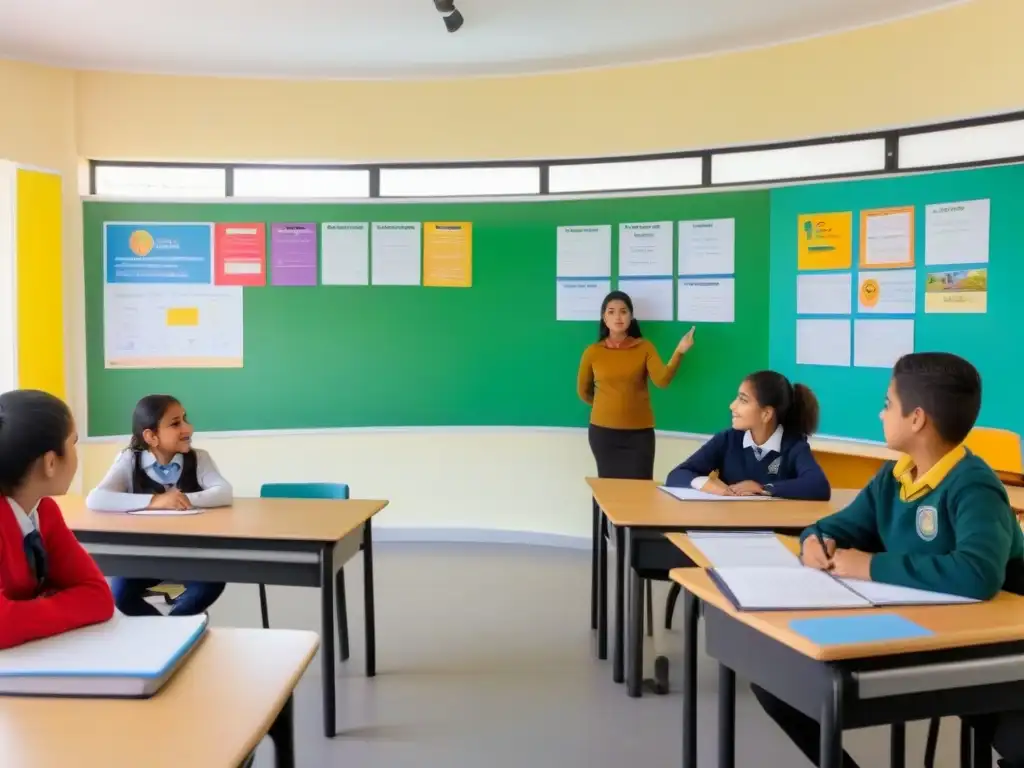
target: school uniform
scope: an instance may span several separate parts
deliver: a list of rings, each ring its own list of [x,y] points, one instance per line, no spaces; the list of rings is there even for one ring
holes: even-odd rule
[[[127,450],[121,453],[99,485],[88,494],[86,503],[89,508],[109,512],[132,512],[147,509],[154,495],[176,488],[183,492],[193,506],[206,508],[231,505],[233,493],[231,485],[220,473],[207,451],[195,449],[184,454],[176,454],[167,465],[161,465],[152,453]],[[127,615],[156,615],[160,612],[144,599],[145,592],[163,582],[158,578],[119,578],[113,580],[112,587],[118,610]],[[185,592],[174,601],[170,615],[193,615],[205,612],[226,588],[223,583],[194,581],[184,583]]]
[[[590,446],[596,462],[599,478],[653,479],[655,453],[654,415],[650,400],[649,382],[661,387],[667,387],[676,375],[681,357],[674,357],[667,366],[663,363],[655,347],[649,340],[630,338],[620,345],[612,347],[604,341],[589,345],[583,355],[578,373],[577,390],[579,397],[592,407],[588,435]]]
[[[49,498],[42,499],[34,510],[23,510],[13,499],[0,496],[0,650],[108,620],[113,616],[114,604],[110,589],[100,570],[67,527],[56,502]]]
[[[818,533],[838,546],[873,553],[870,568],[871,580],[985,600],[994,597],[1022,565],[1024,539],[1004,488],[987,464],[962,446],[951,451],[930,470],[915,479],[910,457],[887,463],[847,508],[824,519],[802,533],[801,540]],[[762,706],[813,763],[817,764],[820,732],[818,723],[757,686],[751,687]],[[1021,713],[1009,713],[988,719],[996,735],[995,745],[1007,768],[1024,768],[1024,731]],[[843,768],[856,768],[856,762],[844,754]]]
[[[671,487],[691,487],[700,491],[713,472],[717,472],[719,480],[727,485],[748,481],[758,482],[773,496],[798,500],[828,500],[832,493],[827,479],[811,452],[807,439],[802,435],[786,433],[781,424],[763,445],[757,445],[749,431],[729,429],[715,435],[684,462],[671,471],[665,483]]]

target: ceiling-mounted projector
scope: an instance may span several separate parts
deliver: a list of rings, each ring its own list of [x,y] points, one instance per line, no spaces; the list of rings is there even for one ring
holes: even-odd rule
[[[449,33],[453,33],[459,30],[464,23],[464,19],[460,11],[458,11],[454,4],[454,0],[433,0],[436,10],[442,14],[443,20],[446,28]]]

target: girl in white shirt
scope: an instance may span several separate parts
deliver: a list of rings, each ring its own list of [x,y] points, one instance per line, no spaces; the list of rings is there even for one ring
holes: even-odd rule
[[[221,475],[208,452],[192,448],[191,441],[194,430],[180,402],[170,395],[148,395],[136,404],[132,419],[132,435],[129,448],[120,454],[100,484],[88,494],[87,506],[93,510],[113,512],[133,512],[148,509],[183,510],[191,508],[229,506],[232,501],[232,486]],[[159,611],[144,599],[146,592],[161,583],[161,579],[117,577],[111,584],[117,608],[125,615],[159,615]],[[210,582],[185,582],[185,592],[174,601],[171,615],[193,615],[205,612],[224,590],[225,584]]]

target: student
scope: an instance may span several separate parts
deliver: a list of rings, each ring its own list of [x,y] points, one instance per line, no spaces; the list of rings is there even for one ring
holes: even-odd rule
[[[77,434],[73,418],[66,404],[50,394],[34,390],[16,390],[0,394],[0,648],[6,648],[111,619],[115,610],[111,591],[98,567],[67,527],[57,504],[51,497],[66,494],[77,469]]]
[[[184,510],[191,508],[229,506],[232,501],[232,487],[220,474],[212,459],[206,451],[191,448],[193,429],[180,402],[170,395],[151,395],[140,399],[132,416],[132,435],[129,448],[121,453],[99,485],[89,493],[86,503],[91,509],[110,512],[133,512],[147,509]],[[161,583],[160,579],[118,578],[113,580],[113,590],[118,610],[127,615],[159,615],[159,611],[144,599],[146,591]],[[170,615],[193,615],[205,612],[225,589],[224,583],[202,582],[186,582],[184,593],[175,600]]]
[[[830,570],[840,576],[882,582],[982,599],[992,598],[1023,563],[1024,539],[1002,484],[985,462],[962,446],[980,411],[982,379],[968,361],[948,353],[918,353],[905,355],[896,363],[880,417],[887,446],[905,455],[896,462],[888,462],[847,508],[824,519],[802,533],[802,560],[806,566]],[[814,764],[819,764],[819,727],[816,722],[755,685],[753,691],[764,708]],[[1024,768],[1024,713],[992,717],[996,748],[1003,757],[1003,768]],[[843,768],[857,768],[850,755],[844,755]]]
[[[589,443],[596,462],[599,478],[653,479],[655,448],[654,416],[650,401],[649,381],[660,387],[667,387],[675,376],[683,356],[693,345],[693,327],[682,337],[666,366],[651,342],[642,338],[640,327],[633,314],[633,304],[626,292],[612,291],[602,301],[598,341],[585,349],[578,372],[577,389],[580,398],[591,407]]]
[[[810,389],[802,384],[792,385],[785,376],[770,370],[751,373],[741,384],[737,396],[731,404],[732,428],[717,434],[669,474],[666,484],[671,487],[688,487],[719,495],[767,495],[800,500],[829,500],[831,493],[829,483],[810,450],[807,438],[817,430],[819,411],[818,402]]]

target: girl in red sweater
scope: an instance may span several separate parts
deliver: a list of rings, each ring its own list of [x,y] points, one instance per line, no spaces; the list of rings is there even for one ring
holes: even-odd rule
[[[115,611],[111,591],[100,570],[67,527],[57,503],[49,497],[66,494],[77,469],[76,443],[78,438],[72,414],[63,401],[43,391],[17,390],[0,394],[0,650],[110,619]]]

